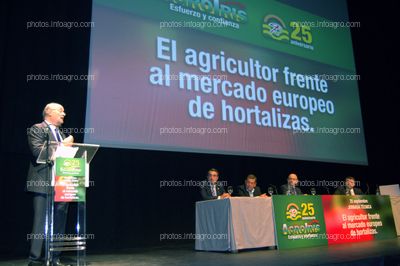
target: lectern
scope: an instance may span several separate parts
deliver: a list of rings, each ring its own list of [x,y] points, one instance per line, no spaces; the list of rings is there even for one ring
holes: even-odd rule
[[[42,164],[48,164],[47,182],[50,184],[47,199],[45,226],[45,255],[46,265],[51,265],[54,252],[69,251],[76,251],[76,265],[86,265],[86,241],[87,237],[86,230],[86,188],[89,187],[89,167],[92,160],[100,145],[75,143],[73,144],[65,144],[46,140],[37,159],[37,163]],[[74,232],[71,234],[56,234],[54,231],[55,216],[54,207],[57,202],[73,202],[77,204],[77,212]]]

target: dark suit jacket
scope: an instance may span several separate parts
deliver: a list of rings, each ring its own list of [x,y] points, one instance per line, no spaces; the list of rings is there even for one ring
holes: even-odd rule
[[[203,200],[207,200],[216,199],[221,195],[225,193],[225,191],[223,185],[219,182],[217,182],[216,190],[217,194],[217,196],[213,196],[212,194],[210,182],[207,180],[206,182],[205,180],[205,185],[200,187],[200,192]]]
[[[280,192],[282,195],[286,195],[289,189],[289,188],[288,184],[285,184],[280,187]],[[301,190],[299,189],[301,188],[295,187],[296,193],[297,195],[301,195],[303,194]]]
[[[346,188],[345,186],[341,186],[339,187],[338,187],[334,193],[336,195],[346,195]],[[353,188],[355,195],[363,195],[363,191],[362,193],[361,189],[355,187]]]
[[[250,197],[250,195],[248,191],[247,190],[245,185],[240,185],[240,187],[239,185],[237,189],[238,193],[238,196],[245,197]],[[257,185],[254,189],[254,197],[259,196],[262,194],[260,189]]]
[[[51,181],[49,180],[48,167],[46,164],[37,164],[36,160],[44,144],[47,140],[48,135],[50,141],[57,141],[48,125],[44,121],[41,123],[35,124],[27,131],[28,143],[31,153],[29,170],[27,175],[26,190],[30,192],[43,193],[49,193],[51,186]],[[66,137],[60,129],[60,133],[63,138]]]

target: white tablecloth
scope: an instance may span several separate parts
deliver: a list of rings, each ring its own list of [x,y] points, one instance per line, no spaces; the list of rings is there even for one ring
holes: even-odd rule
[[[242,249],[276,246],[275,237],[272,202],[271,198],[234,197],[227,199],[203,201],[196,202],[196,232],[195,249],[207,251],[236,251]]]
[[[398,236],[400,236],[400,196],[390,196],[392,209],[394,219],[397,233]]]

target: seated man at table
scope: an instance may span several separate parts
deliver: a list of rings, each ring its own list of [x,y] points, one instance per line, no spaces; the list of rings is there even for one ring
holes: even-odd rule
[[[200,192],[203,200],[219,199],[228,198],[231,196],[229,194],[225,192],[223,185],[219,181],[218,183],[219,174],[218,170],[214,168],[213,168],[208,171],[207,181],[204,184],[204,185],[200,187]]]
[[[294,173],[290,173],[287,179],[287,184],[282,185],[280,188],[281,194],[286,195],[301,195],[303,194],[301,190],[297,186],[299,181],[297,175]]]
[[[355,187],[355,178],[351,176],[347,176],[345,180],[345,185],[337,188],[334,194],[337,195],[363,195],[363,193],[361,190],[361,189]]]
[[[255,175],[251,174],[247,176],[247,177],[245,180],[245,184],[243,185],[238,186],[238,196],[245,197],[259,197],[257,196],[263,197],[267,197],[266,193],[262,194],[260,189],[257,185],[257,179]]]

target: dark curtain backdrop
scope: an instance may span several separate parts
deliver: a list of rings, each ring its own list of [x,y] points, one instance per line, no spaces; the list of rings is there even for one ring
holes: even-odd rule
[[[295,170],[301,179],[340,180],[350,174],[360,180],[363,191],[370,187],[370,192],[374,194],[376,184],[398,183],[399,148],[398,133],[395,129],[399,123],[396,94],[399,89],[398,46],[394,40],[396,12],[395,1],[380,1],[376,4],[364,1],[349,1],[349,10],[351,21],[361,21],[361,28],[352,29],[357,70],[361,77],[359,84],[369,162],[369,166],[362,166],[280,159],[168,152],[101,148],[91,165],[91,177],[94,182],[87,195],[88,220],[88,233],[94,234],[95,239],[87,241],[89,253],[141,247],[169,245],[178,241],[159,241],[160,233],[194,233],[195,201],[199,199],[198,189],[194,187],[172,187],[160,188],[160,180],[204,180],[208,168],[214,167],[220,170],[222,179],[235,186],[241,184],[245,176],[251,172],[257,175],[261,189],[265,191],[269,184],[279,185],[285,182],[288,173]],[[90,21],[92,1],[8,1],[0,3],[0,46],[1,125],[0,136],[1,143],[0,198],[0,258],[29,255],[26,234],[30,233],[32,220],[32,204],[30,196],[24,192],[29,154],[25,130],[33,124],[41,121],[41,111],[46,103],[54,101],[63,104],[67,113],[64,128],[84,128],[87,83],[83,81],[26,81],[28,74],[87,74],[90,29],[26,29],[27,21]],[[75,134],[76,142],[83,141],[83,134]],[[320,193],[324,193],[324,189],[318,188]],[[71,214],[73,218],[74,209],[72,205]]]

